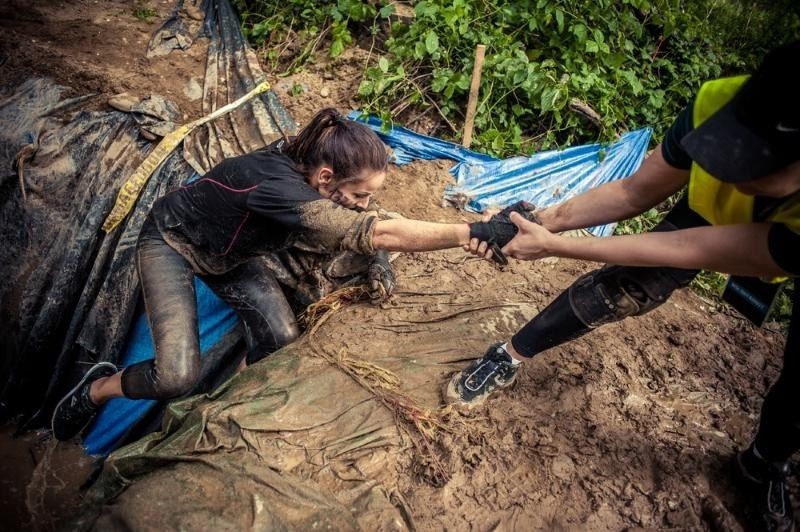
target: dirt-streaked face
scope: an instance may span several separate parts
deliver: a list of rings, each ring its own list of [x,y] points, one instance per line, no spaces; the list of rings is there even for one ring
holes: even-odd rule
[[[322,166],[310,176],[309,183],[324,197],[342,206],[350,209],[359,208],[366,208],[375,192],[380,189],[384,182],[386,173],[382,171],[378,172],[365,171],[360,179],[339,184],[334,181],[334,175],[330,167]]]
[[[743,194],[776,198],[780,198],[788,196],[800,190],[800,160],[793,163],[778,171],[755,180],[738,183],[734,185],[737,190]]]

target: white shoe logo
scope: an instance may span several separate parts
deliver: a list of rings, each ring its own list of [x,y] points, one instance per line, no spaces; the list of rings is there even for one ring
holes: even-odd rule
[[[800,128],[794,127],[789,127],[782,124],[784,123],[781,123],[777,124],[776,129],[780,132],[784,132],[789,133],[796,132],[800,131]]]

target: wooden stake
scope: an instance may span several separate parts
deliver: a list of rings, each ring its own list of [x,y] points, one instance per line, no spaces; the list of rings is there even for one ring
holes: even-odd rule
[[[474,121],[477,105],[481,75],[486,46],[481,44],[476,46],[475,57],[474,62],[469,96],[462,145],[468,148],[471,146]]]

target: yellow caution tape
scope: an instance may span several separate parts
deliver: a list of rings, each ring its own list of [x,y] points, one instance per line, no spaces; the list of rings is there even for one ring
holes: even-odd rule
[[[163,137],[155,149],[151,152],[122,186],[117,196],[114,206],[104,222],[102,230],[107,233],[111,232],[130,212],[144,186],[154,172],[191,131],[204,124],[228,113],[255,96],[269,90],[271,85],[264,81],[248,93],[237,100],[197,120],[181,126]]]

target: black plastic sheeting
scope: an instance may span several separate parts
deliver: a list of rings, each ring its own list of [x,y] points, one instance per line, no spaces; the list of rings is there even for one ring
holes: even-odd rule
[[[116,362],[126,341],[126,334],[137,309],[138,280],[133,261],[136,239],[147,212],[158,197],[182,184],[197,171],[202,173],[224,158],[260,148],[280,136],[294,132],[295,125],[272,91],[193,133],[151,177],[133,211],[116,230],[105,236],[100,228],[114,201],[118,189],[155,145],[142,138],[134,115],[117,111],[104,112],[79,110],[86,98],[61,100],[64,89],[45,79],[32,79],[0,94],[0,237],[4,243],[0,252],[0,270],[4,280],[0,289],[0,329],[2,352],[0,371],[0,418],[18,417],[30,427],[45,425],[56,401],[88,365],[100,360]],[[148,53],[179,53],[198,39],[209,39],[203,94],[203,115],[238,98],[265,80],[252,51],[246,47],[237,17],[227,0],[206,0],[193,9],[206,14],[198,34],[190,35],[182,19],[187,11],[182,0],[171,17],[153,34]]]

